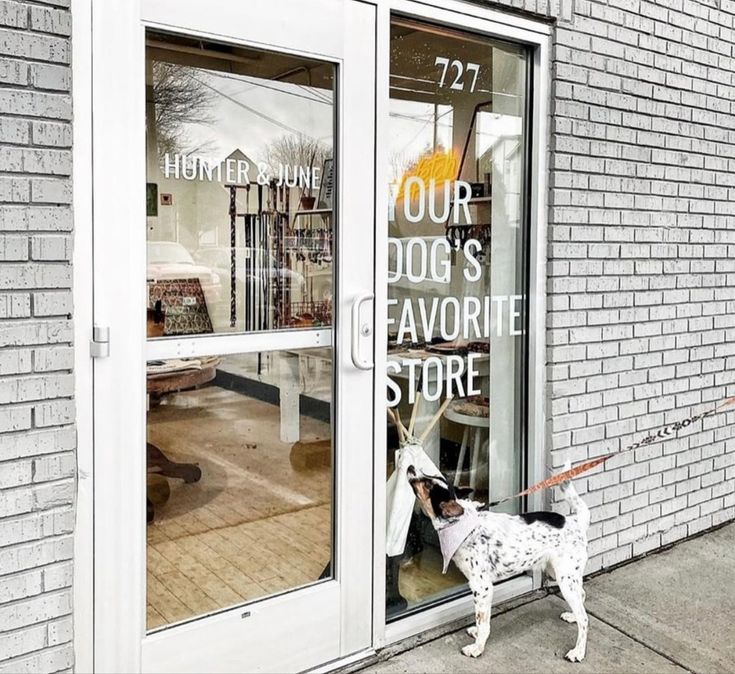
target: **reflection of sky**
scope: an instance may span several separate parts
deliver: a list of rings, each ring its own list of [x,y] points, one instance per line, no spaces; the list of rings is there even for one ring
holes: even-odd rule
[[[404,171],[428,150],[433,151],[434,135],[434,104],[398,99],[390,99],[390,182],[398,183]],[[522,119],[519,117],[488,112],[480,112],[476,121],[475,137],[476,141],[476,156],[481,156],[496,143],[500,137],[520,136],[522,132]],[[452,126],[453,118],[451,106],[439,105],[437,109],[437,143],[446,150],[452,147]],[[459,147],[454,150],[460,154],[463,147]]]
[[[391,140],[390,153],[390,182],[398,182],[403,172],[428,149],[433,149],[434,137],[434,122],[435,108],[434,104],[408,100],[392,99],[390,103],[390,136]],[[451,107],[440,105],[437,110],[437,143],[447,149],[451,147],[452,131],[452,120]]]
[[[256,78],[199,70],[192,70],[198,81],[205,83],[214,97],[209,115],[216,121],[210,124],[190,124],[182,125],[187,147],[201,147],[205,149],[200,153],[219,161],[230,155],[233,150],[239,149],[256,162],[265,159],[265,147],[280,137],[299,133],[316,139],[328,146],[332,145],[333,123],[332,92],[327,90]]]

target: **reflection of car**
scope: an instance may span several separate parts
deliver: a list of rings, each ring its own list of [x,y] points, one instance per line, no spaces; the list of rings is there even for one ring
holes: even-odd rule
[[[303,288],[304,284],[303,276],[299,272],[286,268],[279,268],[275,258],[271,255],[266,256],[264,252],[257,249],[245,247],[239,247],[235,248],[236,256],[236,268],[237,278],[241,283],[247,275],[252,280],[260,279],[265,261],[267,265],[268,275],[271,281],[278,279],[292,289]],[[205,265],[222,278],[226,279],[230,277],[231,251],[230,247],[206,247],[198,250],[194,253],[194,257],[200,264]],[[250,265],[245,264],[250,259]]]
[[[219,275],[209,267],[197,264],[191,255],[181,243],[169,241],[147,241],[147,280],[159,280],[189,278],[198,278],[203,287],[217,287],[221,285]]]
[[[201,284],[204,295],[210,310],[214,309],[223,299],[223,290],[219,275],[209,267],[196,263],[190,254],[181,243],[170,241],[147,241],[147,267],[146,276],[148,281],[155,281],[177,279],[188,279],[197,278]]]

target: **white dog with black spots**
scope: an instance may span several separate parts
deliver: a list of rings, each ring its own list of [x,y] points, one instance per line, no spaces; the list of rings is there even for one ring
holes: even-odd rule
[[[462,648],[463,655],[476,658],[482,655],[489,636],[493,583],[539,567],[557,581],[562,595],[572,611],[561,613],[561,620],[578,625],[576,646],[564,656],[572,662],[581,662],[585,657],[589,621],[584,605],[583,575],[587,559],[587,531],[590,521],[589,510],[570,482],[561,483],[560,488],[573,513],[568,517],[552,512],[533,512],[515,516],[478,510],[478,504],[458,497],[458,491],[441,476],[420,475],[412,465],[406,473],[423,511],[430,519],[438,533],[445,561],[445,571],[451,559],[467,579],[474,598],[476,625],[468,629],[468,633],[476,641]]]

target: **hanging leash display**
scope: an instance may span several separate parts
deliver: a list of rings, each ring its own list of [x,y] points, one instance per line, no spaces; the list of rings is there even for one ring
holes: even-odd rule
[[[237,215],[236,198],[236,185],[229,185],[228,187],[230,194],[229,210],[230,226],[230,323],[230,327],[236,327],[237,312],[236,303],[237,303],[236,294],[236,219]]]
[[[735,405],[735,396],[726,399],[711,409],[665,426],[654,433],[650,434],[638,442],[633,443],[623,448],[580,464],[570,469],[554,475],[531,486],[515,494],[484,505],[481,509],[487,509],[565,482],[602,464],[614,456],[662,441],[681,430],[702,419],[712,416],[722,409],[726,407]]]

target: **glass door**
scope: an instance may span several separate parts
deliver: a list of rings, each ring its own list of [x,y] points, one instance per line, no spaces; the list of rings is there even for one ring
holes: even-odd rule
[[[95,365],[96,524],[96,661],[99,669],[158,671],[301,671],[370,646],[372,483],[355,479],[372,471],[372,371],[374,54],[372,44],[344,44],[342,36],[374,31],[374,7],[331,0],[307,7],[293,0],[249,3],[144,1],[128,58],[114,52],[114,12],[103,10],[96,26],[109,30],[110,48],[96,54],[96,101],[113,80],[131,96],[95,121],[95,157],[119,158],[95,173],[95,322],[109,329],[110,354]]]
[[[528,164],[530,49],[483,35],[393,14],[390,25],[389,118],[389,168],[387,333],[388,407],[408,425],[410,419],[429,460],[458,489],[480,502],[493,501],[520,489],[524,479],[527,341],[527,281],[528,207],[526,173]],[[436,532],[420,511],[410,512],[389,498],[387,502],[386,617],[389,622],[468,592],[465,578],[453,564],[445,569]],[[388,417],[388,473],[405,480],[394,454],[399,445],[398,429]],[[498,510],[513,513],[518,504],[512,503]]]

